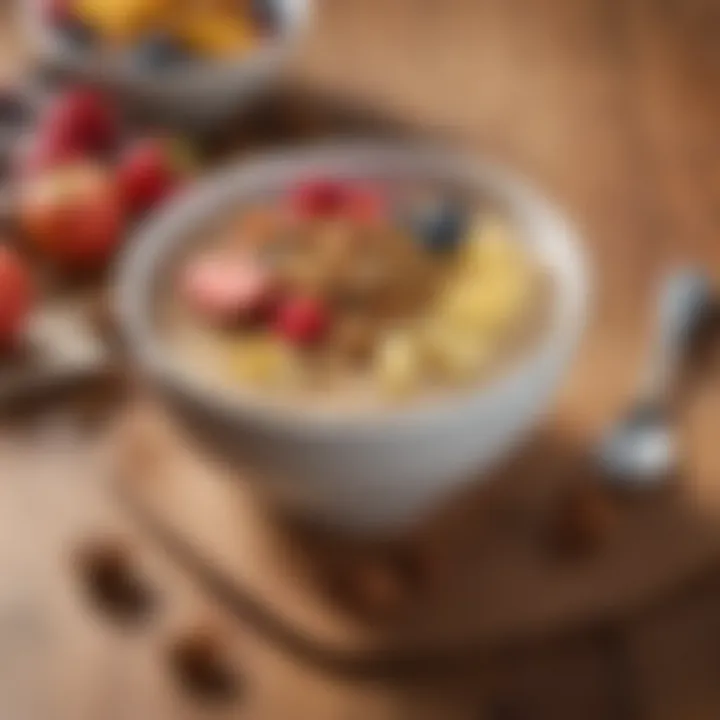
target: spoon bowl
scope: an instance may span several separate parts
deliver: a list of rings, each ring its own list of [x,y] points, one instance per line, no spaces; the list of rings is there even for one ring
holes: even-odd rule
[[[602,439],[597,450],[599,464],[611,484],[626,488],[645,488],[657,486],[673,473],[677,466],[679,453],[673,415],[675,386],[688,345],[712,305],[712,290],[710,281],[701,270],[685,269],[672,274],[663,285],[658,304],[657,339],[641,379],[641,389],[636,401],[618,423],[613,426]]]

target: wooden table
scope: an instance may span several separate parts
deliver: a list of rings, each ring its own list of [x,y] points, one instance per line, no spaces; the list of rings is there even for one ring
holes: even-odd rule
[[[567,206],[586,233],[597,268],[597,311],[578,372],[568,383],[562,402],[576,402],[579,387],[585,396],[570,433],[589,439],[623,405],[647,334],[653,287],[661,271],[678,260],[698,260],[711,267],[720,260],[715,237],[720,217],[720,99],[719,6],[711,0],[319,0],[317,25],[296,72],[297,81],[411,128],[434,132],[473,151],[489,152],[523,170]],[[99,720],[232,717],[277,720],[527,718],[688,720],[719,717],[720,572],[708,571],[626,622],[520,644],[480,657],[469,667],[434,677],[352,679],[300,662],[214,604],[160,552],[143,551],[141,565],[163,588],[153,620],[143,624],[110,623],[79,590],[71,551],[89,530],[121,527],[126,521],[67,451],[89,432],[87,423],[59,408],[22,423],[16,419],[0,435],[0,565],[3,579],[0,596],[0,717],[15,720]],[[194,698],[171,670],[170,647],[194,627],[206,627],[219,636],[243,682],[236,698],[212,701]],[[719,493],[708,487],[688,509],[711,527],[717,522]],[[672,536],[657,544],[660,555],[673,544]]]

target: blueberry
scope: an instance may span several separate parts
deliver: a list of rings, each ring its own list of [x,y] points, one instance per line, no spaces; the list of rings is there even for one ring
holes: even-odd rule
[[[133,49],[133,60],[138,67],[161,70],[168,69],[191,60],[190,52],[177,39],[170,35],[163,33],[150,36],[142,41]]]
[[[96,34],[92,28],[84,22],[78,18],[68,18],[57,24],[56,28],[62,39],[72,48],[78,50],[88,50],[93,46],[96,40]]]
[[[251,5],[251,11],[254,21],[265,31],[271,32],[279,28],[282,22],[282,14],[280,6],[280,0],[252,0]]]
[[[462,240],[467,226],[467,214],[460,205],[450,202],[433,202],[412,210],[409,221],[412,229],[421,243],[430,251],[439,253],[450,252],[456,249]]]

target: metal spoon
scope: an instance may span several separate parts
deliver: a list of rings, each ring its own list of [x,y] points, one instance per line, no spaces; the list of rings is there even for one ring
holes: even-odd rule
[[[657,337],[641,380],[639,394],[627,413],[602,439],[597,449],[598,461],[610,483],[623,488],[650,488],[659,484],[671,474],[677,465],[678,451],[672,416],[672,393],[689,342],[712,303],[711,283],[702,271],[687,269],[675,273],[667,279],[661,291],[658,306]]]

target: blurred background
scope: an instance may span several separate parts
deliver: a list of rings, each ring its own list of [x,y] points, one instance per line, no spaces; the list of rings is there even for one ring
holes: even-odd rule
[[[10,720],[168,720],[236,717],[257,720],[481,720],[712,720],[720,717],[720,459],[714,434],[720,414],[715,331],[707,327],[684,377],[677,432],[683,447],[682,472],[648,493],[619,495],[598,481],[568,484],[567,478],[591,479],[586,452],[631,398],[654,328],[660,282],[671,269],[690,264],[717,278],[720,213],[720,3],[716,0],[317,0],[308,33],[273,94],[230,123],[194,138],[215,162],[269,147],[340,136],[384,136],[426,140],[510,164],[565,208],[581,229],[594,270],[594,313],[578,364],[563,390],[559,409],[519,470],[481,495],[462,498],[414,539],[422,570],[392,549],[356,547],[351,541],[308,539],[310,566],[352,575],[339,599],[315,601],[315,590],[297,590],[306,580],[305,562],[252,517],[237,557],[256,568],[229,590],[183,547],[148,529],[98,479],[107,472],[102,432],[128,402],[105,348],[94,353],[106,319],[101,281],[68,291],[66,282],[49,282],[42,301],[49,308],[70,303],[70,319],[90,348],[77,369],[51,342],[41,357],[3,367],[0,460],[0,718]],[[0,17],[0,76],[7,87],[42,94],[69,82],[38,66],[18,11],[27,0],[3,0]],[[395,612],[384,625],[361,611],[370,602]],[[122,452],[152,465],[140,446]],[[291,584],[264,581],[267,566]],[[20,139],[5,142],[8,157]]]

